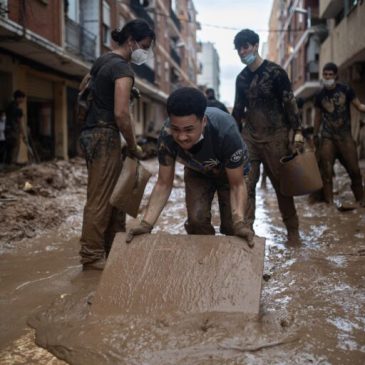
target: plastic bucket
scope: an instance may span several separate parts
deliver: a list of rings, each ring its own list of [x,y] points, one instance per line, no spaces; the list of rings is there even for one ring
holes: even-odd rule
[[[141,201],[143,197],[144,191],[151,174],[138,160],[127,157],[126,158],[123,165],[122,171],[115,186],[110,199],[110,204],[115,207],[133,217],[137,217]]]
[[[314,151],[310,150],[306,150],[303,152],[297,152],[291,155],[282,157],[280,160],[281,164],[280,173],[280,190],[283,195],[288,196],[295,196],[308,194],[317,191],[322,188],[323,184]]]

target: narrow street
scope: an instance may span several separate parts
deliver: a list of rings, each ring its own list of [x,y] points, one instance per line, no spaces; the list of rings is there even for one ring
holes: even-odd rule
[[[58,356],[73,364],[191,364],[322,364],[360,365],[365,363],[365,230],[365,208],[342,212],[323,203],[308,205],[308,197],[295,198],[300,219],[302,247],[285,247],[285,230],[281,221],[274,192],[268,180],[266,189],[257,188],[257,216],[255,226],[256,234],[266,238],[266,251],[260,317],[245,321],[241,314],[210,313],[190,317],[166,318],[156,321],[140,318],[111,318],[106,327],[108,332],[98,331],[100,323],[84,323],[100,276],[100,272],[82,272],[78,261],[79,237],[86,191],[86,170],[82,160],[29,166],[26,170],[0,174],[0,241],[1,268],[0,273],[0,361],[1,365],[26,364],[56,365],[65,363],[34,343],[35,332],[27,323],[37,327],[37,341]],[[184,233],[185,208],[182,170],[179,166],[171,197],[154,230],[172,233]],[[351,201],[350,182],[342,167],[335,165],[337,201]],[[158,171],[155,159],[145,162],[152,171]],[[214,205],[214,225],[218,227],[218,209]],[[146,188],[147,197],[155,180],[155,174]],[[365,173],[365,161],[361,160],[363,176]]]

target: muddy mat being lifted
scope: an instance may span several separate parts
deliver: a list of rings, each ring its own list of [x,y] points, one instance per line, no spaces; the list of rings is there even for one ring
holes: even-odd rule
[[[95,295],[92,308],[93,314],[129,314],[156,315],[168,312],[177,312],[196,313],[216,311],[225,312],[241,312],[255,314],[259,312],[261,285],[263,271],[265,240],[256,236],[254,248],[250,249],[244,240],[231,236],[173,235],[165,234],[149,234],[135,237],[131,244],[125,244],[125,233],[119,233],[116,237],[98,288]]]

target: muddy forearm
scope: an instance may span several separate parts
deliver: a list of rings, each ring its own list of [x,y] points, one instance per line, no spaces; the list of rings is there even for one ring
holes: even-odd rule
[[[284,92],[283,99],[283,103],[286,114],[287,115],[290,126],[294,131],[302,129],[301,128],[301,121],[300,121],[298,109],[296,100],[293,93],[291,92]]]
[[[243,222],[245,217],[244,214],[246,209],[247,203],[247,189],[245,184],[243,180],[242,184],[236,185],[230,187],[230,198],[232,217],[233,221],[233,225],[238,222]]]
[[[134,132],[132,125],[131,117],[129,113],[124,113],[124,114],[120,116],[116,116],[116,121],[117,125],[125,140],[129,149],[133,149],[136,148],[136,140]]]
[[[314,136],[317,136],[319,133],[321,121],[320,113],[319,111],[315,111],[315,116],[313,126],[313,132]]]
[[[150,197],[146,212],[145,212],[143,220],[150,224],[154,226],[168,200],[172,189],[172,185],[161,184],[157,183],[154,188]]]

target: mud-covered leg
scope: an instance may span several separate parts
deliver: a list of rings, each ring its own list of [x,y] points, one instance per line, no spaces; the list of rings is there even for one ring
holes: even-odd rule
[[[215,230],[211,223],[211,207],[213,198],[216,190],[214,182],[208,178],[185,167],[184,177],[185,185],[186,203],[188,219],[185,223],[185,228],[188,234],[215,235]]]

